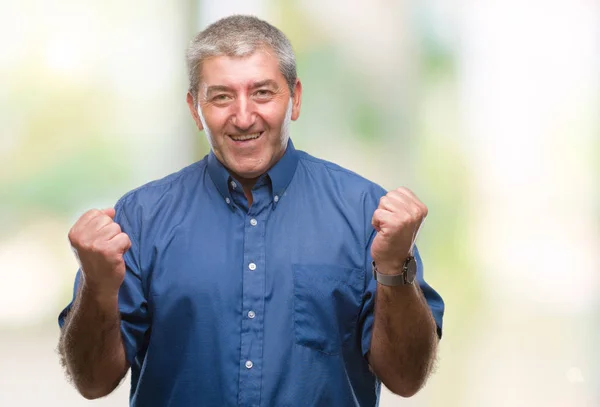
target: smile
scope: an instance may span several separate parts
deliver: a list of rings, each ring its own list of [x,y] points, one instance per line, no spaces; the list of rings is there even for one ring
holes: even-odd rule
[[[262,132],[257,132],[259,133],[255,133],[244,135],[229,135],[229,136],[232,140],[240,142],[258,139],[262,134]]]

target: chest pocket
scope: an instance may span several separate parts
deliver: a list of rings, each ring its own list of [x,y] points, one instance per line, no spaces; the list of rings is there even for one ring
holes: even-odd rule
[[[331,355],[339,354],[344,346],[353,336],[361,306],[364,280],[363,270],[327,265],[304,265],[296,264],[292,266],[294,283],[294,326],[296,343]]]

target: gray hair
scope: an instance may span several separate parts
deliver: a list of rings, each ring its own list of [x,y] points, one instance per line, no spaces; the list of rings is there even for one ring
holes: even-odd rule
[[[196,35],[189,45],[186,54],[189,82],[189,90],[194,100],[194,104],[197,105],[197,97],[201,75],[202,62],[207,58],[215,56],[234,56],[238,57],[250,55],[259,49],[269,47],[278,58],[280,70],[287,82],[291,95],[294,95],[295,84],[297,77],[295,56],[290,41],[281,31],[267,22],[253,16],[239,15],[234,15],[218,20]]]

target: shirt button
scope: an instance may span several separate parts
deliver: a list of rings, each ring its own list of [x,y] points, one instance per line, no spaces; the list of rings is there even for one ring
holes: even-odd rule
[[[231,181],[231,186],[233,189],[237,188],[237,184],[233,181]]]
[[[248,312],[248,316],[250,319],[254,319],[256,315],[254,311],[253,312],[252,310]]]
[[[230,200],[231,199],[227,198],[225,200],[227,204],[230,204]]]
[[[250,263],[248,267],[249,267],[250,270],[254,271],[256,268],[256,264],[252,263]]]
[[[253,362],[249,360],[245,363],[246,368],[251,369],[253,366]]]
[[[275,203],[277,203],[279,199],[279,196],[277,195],[275,195],[274,200]]]
[[[252,219],[251,218],[250,223],[252,226],[256,226],[257,225],[257,221],[256,219]]]

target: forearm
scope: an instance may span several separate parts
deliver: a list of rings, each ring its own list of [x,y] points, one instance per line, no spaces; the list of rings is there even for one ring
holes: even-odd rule
[[[424,384],[433,366],[438,340],[435,322],[424,297],[417,284],[391,287],[378,284],[376,295],[375,318],[369,355],[369,362],[374,372],[391,391],[405,397],[409,397],[416,393]]]
[[[89,291],[83,281],[67,320],[62,330],[59,347],[61,357],[69,375],[80,393],[85,397],[91,399],[105,396],[115,389],[128,369],[125,353],[120,331],[120,321],[117,295],[109,297],[101,297]]]

